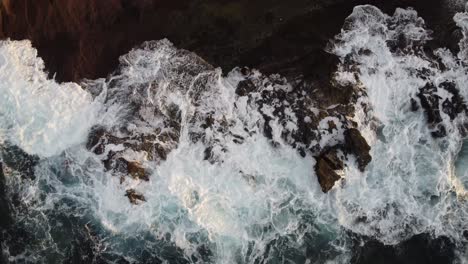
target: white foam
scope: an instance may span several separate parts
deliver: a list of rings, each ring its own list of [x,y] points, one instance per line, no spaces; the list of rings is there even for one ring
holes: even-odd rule
[[[423,43],[429,39],[429,31],[424,29],[424,23],[413,10],[396,9],[394,16],[387,16],[373,6],[358,6],[348,20],[348,28],[342,31],[338,37],[339,41],[334,50],[341,57],[351,56],[357,67],[356,72],[367,94],[367,99],[361,99],[361,103],[368,104],[368,111],[358,111],[362,132],[372,144],[371,154],[373,159],[364,173],[360,173],[355,167],[351,166],[346,173],[346,186],[339,190],[338,199],[340,224],[355,232],[375,237],[386,243],[392,244],[397,243],[415,234],[426,232],[447,235],[458,241],[461,237],[461,230],[467,227],[465,223],[467,203],[453,198],[453,191],[457,192],[452,167],[461,144],[461,138],[456,125],[465,118],[461,116],[453,122],[442,112],[443,124],[447,127],[448,135],[445,139],[435,139],[431,137],[424,111],[412,112],[410,108],[410,98],[415,98],[419,88],[423,87],[428,81],[438,84],[445,80],[454,81],[461,93],[466,95],[466,86],[467,70],[448,50],[439,50],[435,52],[449,66],[446,71],[439,70],[430,59],[415,52],[395,52],[389,47],[391,42],[400,38],[406,39],[410,49],[413,43]],[[430,73],[427,80],[416,73],[423,69],[428,69]],[[355,223],[358,215],[365,216],[363,223]],[[338,76],[347,81],[350,74],[345,72]],[[463,58],[465,50],[463,48],[458,57]],[[467,14],[457,14],[458,19]],[[378,134],[376,128],[380,126]]]
[[[32,48],[30,41],[1,41],[0,47],[0,141],[8,140],[19,146],[28,153],[46,157],[54,155],[70,147],[83,141],[86,137],[89,129],[94,121],[94,110],[90,96],[78,85],[74,83],[67,83],[59,84],[52,80],[47,79],[47,75],[44,71],[44,63],[37,55],[37,51]]]
[[[456,182],[460,175],[453,173],[453,163],[461,145],[461,138],[455,126],[464,120],[450,122],[444,114],[444,123],[450,133],[446,139],[432,139],[423,111],[411,112],[409,100],[425,82],[414,74],[415,69],[429,68],[433,73],[428,77],[437,84],[446,79],[454,81],[460,89],[467,83],[466,69],[448,50],[439,50],[435,53],[450,67],[445,71],[436,68],[427,57],[412,53],[396,53],[387,46],[403,32],[410,43],[424,42],[430,37],[416,11],[399,9],[390,17],[372,6],[355,7],[347,26],[338,37],[340,41],[333,51],[342,58],[350,56],[359,69],[355,72],[341,66],[337,76],[339,83],[360,85],[367,94],[358,100],[356,119],[362,132],[371,144],[373,160],[364,173],[360,172],[351,156],[344,171],[345,180],[339,183],[327,194],[323,194],[313,171],[315,160],[309,156],[303,158],[281,138],[281,131],[297,129],[297,119],[290,109],[284,110],[289,119],[285,126],[274,117],[272,106],[265,105],[261,110],[272,117],[270,122],[276,147],[262,135],[263,119],[254,102],[262,95],[253,93],[252,98],[235,95],[235,86],[245,78],[236,69],[223,78],[220,70],[206,66],[202,60],[192,54],[179,51],[167,40],[147,43],[122,57],[120,71],[108,80],[98,80],[87,85],[102,87],[102,93],[94,105],[88,95],[75,84],[59,85],[45,78],[42,64],[28,42],[3,42],[0,65],[9,65],[0,75],[5,80],[0,86],[1,100],[8,103],[7,114],[0,117],[3,139],[12,141],[31,153],[46,156],[54,155],[66,149],[62,154],[42,161],[36,170],[36,181],[19,185],[25,201],[31,204],[31,210],[44,214],[62,211],[89,217],[111,237],[108,242],[110,252],[126,255],[131,249],[117,246],[120,240],[137,239],[140,234],[170,240],[189,257],[195,256],[200,245],[208,246],[216,263],[252,263],[275,255],[269,245],[280,238],[289,237],[288,243],[303,255],[310,243],[321,243],[340,252],[349,252],[349,245],[336,243],[342,228],[370,236],[392,245],[421,232],[433,232],[460,240],[460,230],[466,228],[466,203],[459,199],[461,192]],[[154,132],[156,128],[164,128],[167,108],[175,104],[181,113],[179,142],[162,163],[148,161],[139,152],[125,151],[126,156],[144,163],[152,173],[149,182],[127,179],[122,185],[119,178],[104,169],[99,158],[80,145],[72,147],[83,140],[83,136],[95,119],[93,113],[99,113],[99,122],[118,134],[123,126],[132,135]],[[147,201],[137,206],[130,204],[124,194],[129,187],[145,194]],[[336,144],[343,131],[339,130],[323,137],[319,143],[323,147]],[[204,128],[200,125],[209,112],[218,121],[213,128]],[[290,86],[259,83],[264,90],[282,89],[290,92]],[[135,116],[128,117],[132,102],[141,106]],[[214,161],[204,159],[206,147],[212,147]],[[320,124],[320,130],[329,129],[327,121],[340,121],[333,118],[325,118]],[[349,256],[338,256],[332,263],[349,262]],[[244,144],[235,144],[233,134],[243,136]],[[194,142],[190,133],[203,134],[204,138]],[[105,111],[97,111],[101,98],[104,102]],[[17,61],[24,56],[33,66]],[[109,146],[114,150],[122,149],[123,145]],[[63,202],[72,200],[77,209]],[[261,80],[261,74],[255,70],[253,75]],[[312,242],[307,240],[306,234],[312,234]],[[467,88],[460,91],[467,98]],[[50,144],[50,137],[60,144]]]

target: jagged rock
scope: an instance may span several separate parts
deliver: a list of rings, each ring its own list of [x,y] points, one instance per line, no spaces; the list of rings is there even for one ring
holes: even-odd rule
[[[447,133],[446,129],[442,122],[443,121],[442,114],[443,113],[447,114],[452,121],[460,114],[467,111],[467,106],[462,96],[460,95],[455,83],[446,81],[441,83],[438,87],[431,83],[427,83],[424,87],[420,88],[417,95],[420,100],[421,105],[427,116],[427,120],[430,127],[432,128],[431,135],[436,138],[446,137]],[[440,100],[442,99],[437,93],[439,89],[443,89],[451,95],[450,97],[443,99],[442,106],[440,109]]]
[[[338,153],[337,149],[333,148],[323,153],[317,158],[317,162],[315,167],[315,171],[318,178],[319,183],[321,186],[323,192],[326,193],[334,186],[335,182],[341,179],[341,176],[335,171],[344,169],[343,161],[338,157]]]
[[[437,94],[437,88],[431,83],[427,83],[425,86],[419,89],[419,93],[417,95],[420,100],[421,105],[424,109],[427,115],[428,123],[434,125],[432,124],[437,124],[441,122],[442,118],[439,109],[439,102],[440,98]]]
[[[101,127],[97,127],[92,129],[88,137],[88,140],[86,145],[87,149],[93,152],[98,155],[99,155],[103,154],[105,150],[105,146],[102,141],[105,134],[105,129]]]
[[[463,98],[460,94],[458,89],[456,87],[455,83],[446,81],[446,82],[441,83],[439,86],[443,89],[450,93],[452,96],[450,99],[446,98],[442,104],[442,111],[447,114],[450,118],[452,120],[454,120],[460,113],[465,112],[465,114],[467,110],[467,106]]]
[[[126,192],[125,196],[129,198],[130,203],[137,205],[141,203],[142,202],[146,202],[146,199],[143,194],[140,193],[133,189],[127,189]]]
[[[333,148],[329,150],[324,152],[321,156],[330,166],[333,170],[343,170],[344,168],[344,164],[342,160],[339,156],[338,150],[337,148]]]
[[[119,154],[111,151],[107,160],[104,161],[105,168],[108,170],[112,170],[119,173],[124,174],[128,174],[134,179],[149,181],[149,176],[147,172],[139,162],[135,161],[129,161],[122,157],[119,157]]]
[[[102,155],[105,151],[106,145],[111,144],[112,144],[116,145],[125,143],[128,139],[129,138],[120,138],[112,135],[104,128],[100,126],[97,126],[92,128],[90,133],[88,137],[88,140],[86,144],[87,149],[93,152],[98,155]]]
[[[235,93],[240,96],[244,96],[248,94],[256,89],[255,85],[251,81],[247,79],[248,80],[244,80],[238,83]]]
[[[142,180],[149,181],[149,177],[146,171],[139,162],[131,161],[127,163],[127,167],[129,175],[133,178]]]
[[[369,153],[371,149],[367,142],[358,130],[354,128],[350,128],[344,132],[345,140],[346,147],[349,152],[353,154],[357,157],[358,166],[361,171],[363,171],[367,165],[372,159],[371,155]]]

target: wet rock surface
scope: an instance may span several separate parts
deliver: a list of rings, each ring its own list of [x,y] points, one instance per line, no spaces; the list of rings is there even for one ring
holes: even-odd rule
[[[354,6],[360,4],[374,4],[390,14],[396,6],[413,6],[421,13],[423,17],[436,32],[441,32],[434,42],[457,43],[452,41],[456,33],[452,30],[436,30],[456,27],[450,21],[450,8],[443,0],[432,0],[428,1],[412,0],[383,1],[379,0],[316,0],[312,1],[296,0],[292,2],[259,0],[255,1],[240,0],[225,2],[213,0],[203,0],[189,1],[185,0],[165,1],[147,0],[143,1],[105,0],[101,1],[79,0],[60,1],[54,0],[1,0],[0,5],[1,25],[0,38],[31,39],[52,75],[57,74],[56,79],[64,81],[78,81],[84,78],[93,79],[104,77],[118,66],[118,57],[144,41],[161,39],[167,37],[179,47],[188,49],[207,59],[211,64],[222,67],[225,72],[239,65],[258,68],[265,73],[280,73],[284,76],[295,76],[302,75],[315,80],[323,79],[322,73],[328,70],[323,67],[323,62],[332,59],[323,49],[330,38],[339,32],[344,18],[350,14]]]
[[[453,121],[458,115],[467,115],[467,111],[468,109],[466,103],[460,94],[459,89],[455,83],[447,81],[443,81],[439,85],[435,85],[432,83],[427,83],[424,87],[420,88],[417,96],[419,99],[420,104],[426,115],[428,124],[431,129],[431,135],[436,138],[441,138],[446,136],[448,132],[443,123],[444,116],[447,116],[448,120]],[[416,102],[412,102],[413,108],[417,110],[418,106]],[[444,97],[440,96],[444,94]]]
[[[389,9],[395,6],[415,4],[424,17],[438,19],[441,1],[385,1],[298,1],[292,9],[289,2],[266,1],[233,1],[226,4],[215,1],[174,1],[166,3],[147,1],[136,2],[126,1],[9,1],[4,0],[0,6],[2,37],[31,38],[52,74],[57,73],[57,80],[79,80],[105,76],[119,64],[116,58],[144,40],[167,37],[180,47],[188,49],[207,59],[208,63],[189,52],[180,50],[175,57],[190,56],[196,63],[172,67],[174,71],[189,73],[178,80],[170,80],[173,90],[185,86],[187,80],[220,65],[226,72],[239,65],[245,65],[259,69],[265,74],[260,77],[248,69],[238,69],[243,79],[235,88],[238,96],[254,102],[261,115],[260,128],[246,127],[229,135],[232,121],[212,109],[198,109],[190,121],[190,136],[193,142],[201,141],[207,145],[206,159],[212,162],[222,162],[222,153],[229,151],[221,138],[226,138],[241,145],[250,134],[261,133],[271,140],[272,146],[279,137],[298,150],[301,155],[312,155],[317,157],[316,169],[319,182],[324,192],[330,190],[340,178],[338,171],[344,168],[344,158],[337,153],[341,151],[356,156],[359,167],[363,171],[372,158],[369,154],[370,147],[349,118],[353,115],[356,92],[355,87],[343,87],[330,83],[330,77],[336,67],[337,59],[323,50],[328,39],[338,32],[344,18],[356,4],[367,2]],[[109,171],[122,174],[136,180],[152,180],[142,163],[165,160],[170,151],[176,148],[181,132],[182,114],[176,105],[151,103],[135,95],[159,90],[157,79],[138,83],[126,83],[122,68],[115,73],[118,78],[106,79],[110,91],[105,103],[125,101],[129,110],[118,127],[100,126],[93,129],[86,147],[98,156]],[[453,259],[452,242],[421,235],[392,248],[376,242],[369,242],[357,249],[352,263],[433,263],[450,263]],[[466,110],[466,106],[449,86],[446,90],[454,96],[442,100],[430,89],[423,89],[418,97],[421,107],[415,101],[414,112],[424,108],[435,128],[433,135],[437,137],[445,134],[437,121],[442,112],[451,118]],[[70,263],[96,260],[98,241],[94,241],[91,230],[83,229],[83,234],[76,236],[67,256]],[[132,204],[141,204],[146,200],[143,194],[134,189],[127,189],[124,194]],[[21,164],[19,170],[31,176],[34,160],[15,162]],[[193,105],[199,105],[204,91],[193,91]],[[207,79],[203,79],[194,87],[203,87],[215,74],[210,74]],[[136,153],[144,154],[140,161],[129,158]],[[275,134],[274,123],[281,127],[280,135]],[[147,263],[162,261],[147,256]],[[91,91],[100,90],[93,85],[85,87]],[[155,118],[159,123],[164,129],[155,128]],[[148,44],[147,49],[151,51],[157,44]],[[443,42],[444,38],[436,36],[435,42]],[[268,74],[281,73],[285,78]],[[428,258],[416,259],[421,253]],[[118,87],[130,88],[124,91]],[[326,141],[331,145],[320,144]]]
[[[351,119],[354,115],[354,105],[361,90],[357,87],[340,85],[331,81],[325,85],[305,80],[290,81],[279,75],[266,75],[246,67],[235,69],[228,74],[222,87],[218,87],[221,73],[195,54],[181,49],[177,49],[168,40],[145,42],[121,58],[119,69],[105,81],[106,96],[103,100],[108,107],[119,103],[126,110],[112,127],[98,126],[92,129],[86,147],[100,158],[106,170],[120,176],[123,184],[127,175],[134,179],[147,181],[151,179],[141,165],[145,162],[158,162],[165,160],[170,151],[176,148],[181,137],[182,123],[187,127],[188,135],[193,143],[202,142],[206,148],[204,156],[210,163],[223,162],[223,156],[229,153],[228,142],[243,144],[247,138],[260,134],[268,138],[273,146],[278,146],[280,142],[284,142],[297,150],[300,155],[324,156],[324,150],[335,147],[339,150],[356,156],[361,170],[370,162],[369,147],[356,128],[356,123]],[[339,177],[328,170],[325,163],[319,161],[318,171],[321,172],[318,177],[324,191],[328,191]],[[225,85],[233,85],[236,98],[233,106],[218,105],[213,100],[227,92]],[[174,97],[187,96],[187,103],[192,105],[191,113],[183,115],[177,102],[165,99]],[[85,84],[87,89],[97,96],[105,85],[101,82],[90,83]],[[139,79],[130,74],[136,70],[151,73]],[[140,64],[140,55],[145,58],[154,57],[149,64]],[[331,175],[332,181],[326,180],[325,174]],[[352,129],[350,134],[343,133]],[[336,170],[335,163],[332,170]]]
[[[336,181],[340,180],[342,178],[337,171],[344,170],[344,164],[342,160],[339,156],[338,150],[334,148],[324,152],[324,153],[317,158],[317,163],[315,169],[318,179],[324,193],[328,192],[334,185]]]
[[[344,134],[346,144],[346,148],[349,152],[354,154],[357,158],[358,165],[360,170],[363,171],[367,165],[372,159],[371,155],[369,153],[371,148],[358,130],[354,128],[352,128],[345,131]]]

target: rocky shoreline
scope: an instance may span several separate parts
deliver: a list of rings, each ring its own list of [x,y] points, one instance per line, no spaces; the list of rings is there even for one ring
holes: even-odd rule
[[[451,18],[454,12],[443,0],[432,0],[428,1],[412,0],[385,1],[379,0],[322,0],[312,1],[296,0],[293,5],[282,1],[251,1],[243,0],[218,2],[214,0],[196,1],[177,0],[168,2],[147,0],[143,1],[113,0],[94,1],[2,0],[0,4],[0,38],[23,39],[30,39],[43,59],[50,74],[60,81],[76,81],[105,77],[118,66],[118,57],[144,41],[168,38],[178,47],[194,52],[216,67],[221,67],[226,73],[237,66],[246,66],[257,69],[265,74],[278,73],[289,78],[300,76],[317,81],[326,81],[327,74],[332,72],[325,64],[334,59],[323,50],[328,41],[339,32],[344,20],[351,12],[353,7],[360,4],[370,4],[375,5],[387,13],[392,13],[397,6],[413,6],[436,32],[434,43],[437,46],[450,46],[456,49],[453,39],[458,36]]]
[[[124,85],[143,92],[144,86],[125,82],[125,65],[117,58],[138,44],[140,48],[151,50],[162,42],[141,42],[168,37],[179,48],[172,59],[188,56],[193,62],[189,67],[179,65],[170,70],[174,72],[188,72],[190,76],[181,75],[169,85],[180,86],[179,79],[190,78],[209,72],[199,85],[207,84],[218,74],[214,67],[221,67],[225,73],[238,66],[247,66],[233,70],[241,79],[235,88],[236,96],[252,103],[261,115],[261,124],[254,128],[246,126],[242,133],[229,135],[228,139],[240,144],[253,133],[262,133],[275,146],[275,135],[269,121],[276,120],[281,126],[280,137],[303,156],[310,155],[316,159],[315,171],[323,192],[328,192],[340,179],[348,157],[353,156],[362,172],[372,159],[369,145],[359,131],[353,119],[358,96],[362,91],[357,87],[343,87],[332,81],[339,60],[325,50],[328,40],[338,33],[344,19],[355,4],[370,3],[389,10],[402,5],[412,5],[436,27],[445,27],[447,12],[442,1],[395,1],[389,4],[382,1],[297,1],[296,9],[283,2],[259,1],[254,4],[248,1],[234,1],[221,4],[217,1],[174,1],[170,2],[143,1],[139,2],[111,0],[101,1],[15,1],[3,0],[0,4],[1,38],[31,39],[50,72],[58,81],[77,81],[107,77],[108,101],[128,100],[129,110],[125,122],[115,127],[94,127],[85,146],[98,156],[106,170],[120,179],[122,185],[128,180],[152,181],[145,162],[161,162],[178,145],[182,124],[181,111],[169,104],[156,107],[127,92],[117,89]],[[428,234],[421,234],[394,246],[387,246],[366,237],[357,237],[355,254],[351,262],[356,264],[373,263],[450,263],[454,260],[453,243],[446,237],[434,238]],[[440,112],[445,113],[451,117],[467,112],[467,106],[449,82],[444,85],[423,87],[411,103],[413,111],[425,110],[434,137],[445,137],[447,132],[441,124]],[[205,159],[211,162],[222,162],[222,153],[227,151],[221,140],[233,125],[230,120],[205,109],[197,109],[188,125],[192,142],[203,142],[206,146]],[[33,178],[32,170],[37,158],[18,155],[26,158],[6,165]],[[148,125],[155,115],[163,121],[165,130],[138,131],[129,129],[128,124]],[[454,38],[460,37],[456,31],[440,31],[430,45],[440,46],[454,42]],[[0,162],[0,214],[9,215],[10,208],[5,198],[3,167]],[[145,195],[129,187],[123,194],[134,205],[146,202]],[[95,83],[84,81],[84,87],[97,96],[102,88]],[[291,130],[288,126],[290,112],[297,116],[297,130]],[[440,103],[436,94],[439,89],[451,94],[451,98]],[[10,218],[1,218],[0,225],[4,235],[11,222]],[[16,157],[14,147],[7,147],[2,157]],[[320,144],[322,138],[332,138],[333,145]],[[193,104],[197,105],[198,98],[195,93]],[[428,256],[422,259],[414,257],[421,254]],[[82,247],[93,247],[91,240],[87,240],[90,244]],[[445,45],[455,50],[456,46]]]

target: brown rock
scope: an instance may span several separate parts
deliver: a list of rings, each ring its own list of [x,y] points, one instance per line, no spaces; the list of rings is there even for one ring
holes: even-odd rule
[[[30,39],[39,52],[51,74],[57,73],[57,79],[61,81],[79,80],[83,78],[94,79],[98,77],[104,77],[117,66],[118,57],[145,40],[155,40],[167,37],[179,47],[194,51],[212,64],[222,67],[225,72],[239,65],[255,67],[266,73],[280,73],[284,75],[301,75],[327,83],[330,69],[324,69],[324,62],[333,57],[323,50],[330,38],[339,33],[345,19],[356,5],[370,3],[376,5],[387,13],[392,13],[395,7],[412,6],[425,18],[443,19],[444,23],[434,23],[442,28],[446,27],[445,20],[451,23],[452,14],[440,15],[441,10],[446,10],[446,4],[442,1],[399,0],[387,1],[355,0],[351,1],[337,0],[315,1],[306,0],[284,1],[258,0],[254,1],[242,0],[231,1],[205,0],[200,1],[180,0],[166,1],[152,0],[0,0],[0,37],[15,39]],[[329,91],[334,95],[328,98],[339,102],[342,91]],[[434,36],[441,41],[459,43],[444,36]],[[451,30],[435,30],[435,32],[446,32],[450,34]]]
[[[336,181],[340,180],[341,176],[335,170],[342,170],[344,167],[343,161],[338,157],[338,153],[336,149],[331,149],[321,154],[317,159],[317,163],[315,169],[318,179],[319,183],[321,186],[324,193],[328,192],[334,185]]]
[[[337,127],[334,121],[330,120],[329,122],[328,120],[328,132],[331,133],[332,133],[334,129],[337,129]]]
[[[132,178],[137,179],[148,181],[149,181],[149,176],[148,176],[146,171],[139,162],[131,161],[127,163],[127,169],[129,174]]]
[[[319,183],[321,186],[323,192],[326,193],[334,186],[335,182],[341,179],[341,177],[337,174],[326,160],[322,158],[319,158],[316,165],[315,169],[318,179]]]
[[[372,159],[371,155],[369,153],[371,149],[367,142],[358,130],[354,128],[350,128],[344,132],[346,148],[350,153],[354,154],[357,158],[358,165],[360,170],[363,171],[367,165]]]
[[[333,148],[323,153],[321,156],[331,167],[334,170],[342,170],[344,169],[344,165],[343,161],[339,158],[338,154],[338,150],[335,148]]]
[[[137,205],[141,203],[142,202],[146,202],[146,198],[140,193],[133,189],[127,189],[126,192],[125,196],[129,198],[130,203]]]

